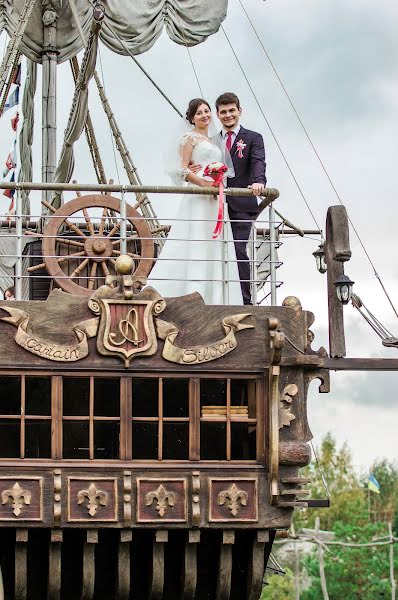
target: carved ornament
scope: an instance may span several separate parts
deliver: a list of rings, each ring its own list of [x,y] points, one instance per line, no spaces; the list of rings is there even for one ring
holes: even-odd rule
[[[234,482],[227,490],[223,490],[218,494],[217,501],[220,506],[224,505],[227,501],[229,499],[227,504],[231,514],[235,517],[238,513],[240,506],[246,506],[248,498],[248,494],[245,490],[240,490]]]
[[[87,499],[87,509],[91,517],[95,516],[99,507],[102,506],[106,506],[108,503],[108,493],[102,490],[97,489],[94,483],[91,483],[88,489],[84,489],[79,491],[77,495],[78,505],[83,504]]]
[[[17,517],[20,515],[23,509],[24,505],[30,505],[31,501],[31,492],[28,490],[24,490],[17,481],[11,489],[7,489],[2,492],[2,504],[11,503],[13,510],[14,515]]]
[[[254,326],[249,324],[243,324],[242,321],[251,314],[246,313],[225,317],[221,323],[225,337],[216,342],[207,345],[182,348],[174,344],[179,332],[177,327],[173,324],[158,319],[156,323],[157,331],[158,336],[165,341],[164,348],[162,354],[163,358],[171,362],[181,364],[199,364],[215,360],[224,356],[236,348],[237,344],[235,333],[245,329],[254,328]]]
[[[295,384],[288,384],[283,390],[280,401],[279,410],[279,429],[285,426],[290,426],[292,419],[293,421],[296,417],[291,411],[291,405],[293,398],[297,395],[298,391],[298,386]]]
[[[237,345],[236,333],[255,326],[241,322],[251,315],[247,313],[223,317],[220,324],[224,333],[224,337],[206,345],[186,347],[181,347],[175,344],[179,331],[176,325],[157,318],[166,308],[166,302],[155,289],[148,287],[142,289],[146,282],[144,277],[133,276],[131,272],[135,262],[128,256],[120,256],[115,263],[118,275],[106,277],[105,284],[92,293],[88,301],[88,307],[96,316],[78,323],[73,329],[77,342],[69,345],[51,341],[41,336],[39,332],[30,333],[30,315],[23,310],[5,303],[1,305],[1,309],[8,312],[10,316],[0,319],[17,327],[15,339],[16,343],[31,353],[45,359],[60,362],[75,362],[85,358],[89,353],[88,338],[97,337],[97,350],[100,355],[120,357],[127,368],[134,356],[152,356],[158,351],[157,337],[165,341],[161,357],[170,362],[186,365],[201,364],[221,358],[235,349]],[[284,339],[283,334],[278,330],[279,324],[278,320],[270,320],[271,346],[274,354],[279,352]],[[271,326],[271,321],[276,322]]]
[[[165,514],[168,507],[173,508],[175,504],[176,498],[176,494],[171,491],[167,491],[161,483],[158,488],[155,490],[146,494],[145,499],[146,506],[151,506],[154,500],[157,499],[156,509],[159,515],[159,517],[163,518]]]

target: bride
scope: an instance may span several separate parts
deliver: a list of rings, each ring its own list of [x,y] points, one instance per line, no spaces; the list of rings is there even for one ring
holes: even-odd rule
[[[207,304],[219,304],[242,305],[242,298],[236,256],[230,223],[224,224],[223,233],[216,239],[211,238],[217,220],[218,200],[215,196],[185,194],[180,198],[176,216],[163,249],[150,275],[148,283],[154,287],[165,297],[174,297],[199,292]],[[192,99],[189,104],[186,114],[186,118],[193,128],[182,136],[180,144],[179,173],[189,186],[208,187],[213,180],[202,175],[206,166],[213,162],[224,162],[222,150],[209,137],[209,127],[212,121],[210,105],[204,99]],[[196,174],[189,169],[190,164],[202,165],[201,170]]]

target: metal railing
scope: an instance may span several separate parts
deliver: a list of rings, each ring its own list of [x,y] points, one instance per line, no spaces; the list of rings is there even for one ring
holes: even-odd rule
[[[116,185],[112,184],[74,184],[18,183],[0,182],[0,189],[16,189],[15,198],[15,215],[9,216],[0,214],[0,238],[2,248],[0,254],[0,286],[3,291],[14,282],[17,299],[27,299],[26,292],[22,295],[23,282],[30,279],[51,280],[50,274],[36,274],[27,272],[24,248],[28,243],[43,236],[37,232],[43,215],[22,215],[20,190],[31,190],[85,191],[101,193],[121,192],[119,216],[112,214],[102,236],[98,234],[98,223],[102,219],[98,216],[92,216],[97,240],[103,239],[113,242],[118,249],[114,251],[117,255],[127,253],[131,243],[146,239],[138,236],[126,215],[127,194],[139,191],[147,193],[174,194],[214,195],[218,192],[214,187],[204,188],[189,187]],[[276,221],[271,202],[279,196],[278,190],[267,189],[263,195],[270,203],[268,219],[261,221],[257,221],[248,243],[250,278],[246,280],[251,286],[253,303],[262,303],[268,296],[272,304],[276,304],[276,289],[283,283],[276,278],[276,270],[280,264],[277,254],[277,249],[280,244],[278,232],[282,222]],[[239,275],[232,279],[227,276],[231,263],[239,263],[236,257],[229,227],[229,220],[225,209],[223,233],[218,239],[211,240],[211,244],[223,244],[222,257],[188,258],[189,262],[221,263],[222,271],[215,269],[219,276],[182,279],[175,276],[171,265],[166,278],[159,279],[173,282],[188,281],[195,287],[195,283],[210,282],[215,285],[219,284],[223,285],[223,303],[229,304],[228,290],[231,283],[239,283]],[[185,244],[209,242],[209,238],[196,237],[184,240],[173,236],[173,224],[185,220],[178,218],[167,220],[171,228],[168,234],[166,243],[174,240]],[[86,280],[103,282],[106,273],[78,272],[73,278],[82,282]],[[67,256],[53,255],[63,263],[73,262],[78,265],[90,258],[82,247],[79,255],[70,260]],[[76,247],[82,244],[82,237],[70,231],[62,234],[66,243]],[[224,191],[231,196],[249,196],[252,192],[247,189],[228,189]],[[269,275],[265,284],[263,276],[258,276],[258,266],[264,266],[265,261],[268,266]],[[185,257],[163,258],[162,251],[156,260],[173,262],[186,261]],[[268,245],[268,257],[259,259],[257,249]],[[43,254],[29,253],[29,261],[43,260]],[[109,237],[116,222],[118,224],[117,233]],[[50,213],[45,218],[48,223],[54,216]],[[13,268],[4,268],[5,264],[15,263]],[[64,278],[72,278],[66,269]],[[66,217],[75,221],[78,215]],[[262,232],[260,236],[256,235],[258,226]],[[84,227],[84,219],[80,216],[81,226]],[[59,240],[62,233],[58,233],[55,237]],[[114,262],[114,257],[110,256],[106,257]],[[147,222],[149,217],[140,217]],[[61,217],[62,209],[56,216]],[[152,260],[144,257],[139,260]]]

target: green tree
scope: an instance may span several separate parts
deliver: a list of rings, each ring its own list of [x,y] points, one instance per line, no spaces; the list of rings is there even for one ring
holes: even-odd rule
[[[389,576],[389,546],[353,548],[337,546],[328,546],[328,550],[324,554],[326,583],[330,600],[375,600],[379,598],[391,599],[391,590]],[[356,543],[363,542],[368,542],[374,537],[379,537],[387,533],[386,525],[379,523],[368,523],[364,526],[354,526],[340,522],[335,525],[334,529],[337,539]],[[323,598],[319,574],[319,567],[316,550],[314,550],[304,561],[308,574],[311,578],[311,586],[300,595],[301,600],[319,600]],[[398,565],[398,556],[395,558],[395,569]]]
[[[329,509],[308,509],[295,512],[295,528],[306,527],[314,528],[315,517],[319,515],[321,529],[331,530],[334,523],[340,521],[360,525],[365,524],[369,520],[367,495],[364,489],[363,483],[355,472],[352,462],[352,455],[346,442],[341,448],[337,448],[336,441],[329,432],[322,440],[321,445],[317,452],[318,459],[325,476],[331,498],[331,505]],[[311,478],[311,498],[326,498],[326,492],[322,477],[321,470],[314,460],[310,465],[301,471],[302,475]]]
[[[398,498],[398,468],[397,464],[386,459],[382,459],[374,462],[369,470],[376,478],[380,485],[380,494],[370,493],[369,498],[370,517],[373,522],[381,521],[383,522],[394,521],[397,508]],[[363,483],[367,486],[367,479]]]
[[[290,569],[286,569],[286,573],[284,576],[276,575],[271,575],[266,578],[267,584],[264,586],[260,600],[294,600],[295,597],[294,592],[294,584],[293,575]]]

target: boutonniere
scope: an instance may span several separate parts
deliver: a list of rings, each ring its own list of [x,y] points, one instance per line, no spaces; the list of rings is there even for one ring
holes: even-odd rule
[[[243,151],[246,147],[247,145],[241,138],[237,143],[237,147],[236,151],[238,155],[239,158],[243,158]]]

